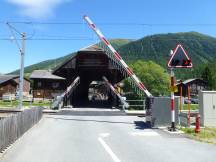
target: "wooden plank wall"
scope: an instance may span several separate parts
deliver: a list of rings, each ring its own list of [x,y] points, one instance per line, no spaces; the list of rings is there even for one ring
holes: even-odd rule
[[[16,113],[2,119],[0,119],[0,152],[4,150],[5,148],[11,144],[21,136],[29,129],[35,124],[42,118],[42,108],[33,108],[31,109],[27,109],[21,112]]]

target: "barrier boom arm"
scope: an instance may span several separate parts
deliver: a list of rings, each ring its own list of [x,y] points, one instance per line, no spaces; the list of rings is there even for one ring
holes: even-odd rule
[[[134,73],[131,68],[127,65],[120,55],[114,48],[111,44],[104,36],[102,33],[96,26],[88,16],[84,16],[84,18],[87,22],[89,25],[97,35],[100,39],[101,41],[105,43],[108,48],[109,48],[116,59],[124,68],[129,76],[133,79],[138,87],[149,97],[153,96],[152,95],[146,88],[144,85]]]
[[[124,100],[120,94],[113,86],[104,75],[102,78],[110,89],[112,90],[112,93],[113,91],[116,96],[117,94],[117,96],[120,100],[123,105],[127,108],[129,107],[129,104]]]
[[[68,86],[66,90],[62,95],[62,97],[64,97],[69,94],[72,88],[79,82],[80,78],[79,75],[71,84],[69,87]]]

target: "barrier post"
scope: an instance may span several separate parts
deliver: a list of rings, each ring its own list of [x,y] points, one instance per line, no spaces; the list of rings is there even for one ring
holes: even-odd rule
[[[182,102],[182,88],[183,84],[181,79],[180,82],[180,114],[183,108],[182,105],[183,107]]]
[[[191,105],[190,96],[190,83],[188,83],[188,127],[190,127],[190,103]]]
[[[174,102],[175,98],[174,93],[175,79],[174,72],[172,68],[171,69],[171,128],[170,126],[169,131],[176,131],[175,122],[175,100]]]
[[[196,117],[196,124],[195,133],[199,133],[201,131],[200,128],[200,114],[198,113]]]
[[[183,84],[181,79],[180,81],[180,110],[178,116],[179,124],[181,127],[181,120],[180,116],[183,108],[181,107],[183,107],[182,102],[182,88]]]

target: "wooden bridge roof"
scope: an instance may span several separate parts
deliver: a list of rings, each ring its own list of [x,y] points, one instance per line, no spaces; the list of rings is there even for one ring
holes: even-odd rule
[[[114,83],[121,81],[124,77],[120,71],[120,70],[113,66],[112,61],[105,53],[103,49],[102,49],[96,45],[92,45],[85,48],[81,49],[70,58],[63,63],[53,71],[53,74],[67,79],[70,78],[69,80],[74,80],[71,78],[82,75],[89,75],[89,77],[92,77],[98,75],[98,77],[94,79],[96,80],[99,78],[99,75],[103,75],[107,76],[107,78],[111,80],[115,80]]]

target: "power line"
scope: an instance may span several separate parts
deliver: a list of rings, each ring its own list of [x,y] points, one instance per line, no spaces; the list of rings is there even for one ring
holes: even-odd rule
[[[128,22],[99,22],[96,24],[100,25],[104,25],[113,26],[117,25],[122,26],[216,26],[216,23],[146,23]],[[18,24],[25,24],[30,25],[34,24],[43,25],[82,25],[85,23],[81,22],[40,22],[22,21],[9,21],[9,23]],[[0,20],[0,24],[4,24],[7,22],[1,21]]]
[[[96,40],[93,38],[66,38],[68,37],[64,38],[65,37],[60,38],[56,37],[57,38],[51,38],[47,37],[41,38],[43,37],[39,38],[41,37],[37,38],[26,38],[26,40]],[[150,40],[151,41],[157,41],[155,40],[160,41],[168,40],[173,41],[198,41],[196,40],[200,41],[204,41],[206,40],[205,38],[193,39],[187,38],[189,39],[185,38],[155,38],[151,37]],[[3,38],[0,37],[0,40],[12,40],[9,38],[5,38],[1,37]],[[23,39],[17,38],[17,40],[21,40]],[[116,38],[111,38],[114,39]],[[139,40],[141,39],[136,39]]]
[[[81,39],[75,38],[28,38],[25,40],[31,40],[29,41],[38,40],[42,40],[40,41],[44,40],[48,40],[59,41],[70,40],[74,40],[78,41],[81,40],[79,41],[83,40],[81,41],[86,40],[94,40],[92,38],[88,38],[84,39],[80,38]],[[9,41],[10,40],[11,42],[11,39],[7,38],[0,38],[0,40],[5,40]],[[23,40],[21,39],[16,39],[19,40]]]

